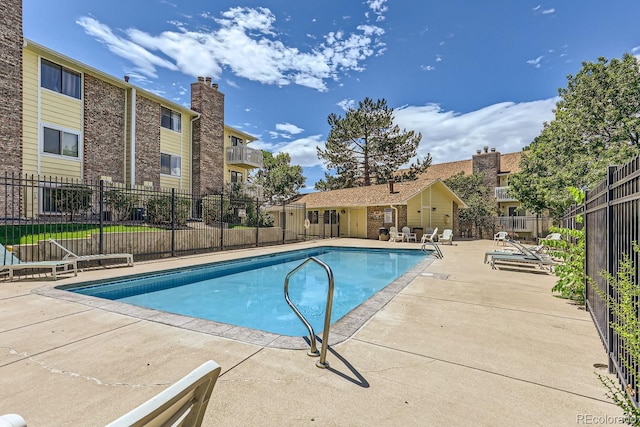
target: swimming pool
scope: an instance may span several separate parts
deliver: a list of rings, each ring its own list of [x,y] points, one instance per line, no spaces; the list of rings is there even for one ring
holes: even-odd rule
[[[58,287],[72,292],[131,304],[177,314],[289,336],[303,336],[308,332],[284,300],[283,285],[286,275],[308,257],[313,256],[327,263],[334,272],[335,284],[332,318],[333,323],[401,276],[425,260],[425,254],[418,250],[404,249],[369,249],[327,246],[318,248],[292,251],[178,269],[158,273],[133,276],[111,281],[104,281]],[[326,272],[314,263],[310,263],[290,279],[289,287],[290,297],[318,333],[322,331],[327,291]]]

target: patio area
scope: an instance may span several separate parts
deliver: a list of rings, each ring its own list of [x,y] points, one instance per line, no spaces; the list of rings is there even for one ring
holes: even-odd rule
[[[212,358],[223,367],[203,421],[205,426],[296,425],[338,426],[457,425],[505,426],[538,425],[576,425],[621,416],[622,412],[604,396],[606,391],[594,373],[607,373],[593,365],[607,363],[607,356],[588,313],[550,293],[556,276],[509,270],[494,270],[482,261],[485,251],[496,249],[493,240],[459,241],[450,246],[441,246],[445,258],[436,260],[358,330],[352,337],[331,347],[327,359],[332,368],[320,370],[304,350],[285,350],[252,344],[164,324],[161,316],[155,321],[43,295],[42,291],[53,286],[319,245],[418,248],[419,244],[356,239],[334,239],[140,263],[133,267],[79,272],[78,277],[62,276],[57,282],[32,279],[0,283],[0,414],[19,413],[30,426],[98,426],[106,424],[155,395],[205,361]]]

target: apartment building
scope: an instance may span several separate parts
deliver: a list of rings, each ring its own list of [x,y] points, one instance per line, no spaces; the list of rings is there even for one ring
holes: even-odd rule
[[[181,105],[130,83],[128,77],[117,78],[25,38],[22,32],[22,1],[10,0],[0,4],[0,66],[2,70],[0,81],[3,120],[0,124],[0,173],[18,176],[29,175],[62,180],[102,180],[127,187],[171,188],[201,195],[223,192],[230,183],[244,184],[251,169],[262,167],[262,152],[248,147],[255,137],[224,124],[224,95],[210,77],[199,77],[191,85],[190,107]],[[41,191],[39,204],[45,198]]]

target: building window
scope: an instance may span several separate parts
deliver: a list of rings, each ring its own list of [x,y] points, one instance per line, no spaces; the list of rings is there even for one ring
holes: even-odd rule
[[[64,156],[78,158],[79,154],[78,150],[79,148],[79,135],[55,129],[44,127],[43,138],[43,151],[47,153]]]
[[[164,107],[161,107],[161,126],[165,128],[173,130],[177,132],[181,132],[181,114]]]
[[[231,146],[242,146],[244,141],[242,139],[232,135],[230,137]]]
[[[42,58],[41,63],[41,87],[79,99],[81,98],[81,77],[80,73],[72,71]]]
[[[243,174],[239,172],[233,171],[231,171],[231,182],[234,183],[242,183],[243,181]]]
[[[308,211],[307,213],[307,217],[310,223],[313,224],[318,224],[319,213],[320,212],[316,210],[314,211]]]
[[[161,153],[161,174],[173,176],[177,177],[181,176],[181,157],[177,156]]]
[[[337,214],[336,210],[331,210],[329,211],[324,211],[323,214],[323,218],[324,224],[336,224],[337,222]]]

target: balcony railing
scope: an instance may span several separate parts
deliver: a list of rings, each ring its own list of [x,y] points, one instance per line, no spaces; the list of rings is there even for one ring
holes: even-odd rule
[[[503,187],[496,187],[495,190],[495,196],[497,201],[500,202],[505,202],[516,201],[518,200],[509,195],[509,188],[510,187],[507,186]]]
[[[227,147],[226,154],[227,164],[242,165],[248,167],[259,168],[263,166],[263,154],[261,150],[252,149],[244,146],[233,146]]]
[[[227,183],[225,186],[225,193],[230,194],[242,195],[253,198],[263,199],[263,187],[260,185],[249,183]]]

